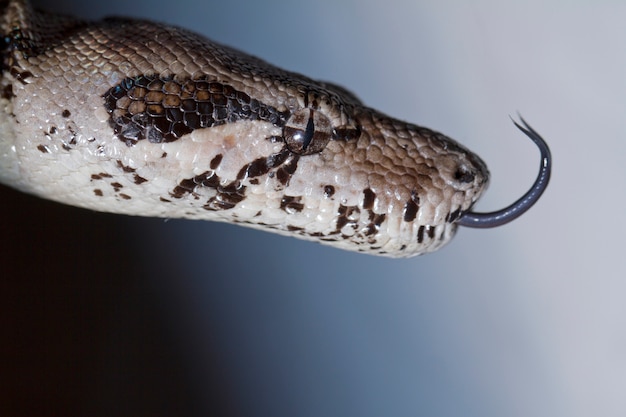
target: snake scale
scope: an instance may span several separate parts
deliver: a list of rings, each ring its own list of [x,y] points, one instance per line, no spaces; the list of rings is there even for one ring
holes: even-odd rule
[[[2,39],[0,69],[0,182],[30,194],[89,209],[133,215],[225,221],[281,233],[360,252],[395,257],[406,257],[436,250],[452,238],[458,226],[493,227],[516,218],[536,202],[548,184],[551,164],[550,150],[538,134],[523,121],[517,125],[541,150],[541,169],[533,187],[515,203],[494,213],[475,213],[470,210],[488,184],[488,169],[480,158],[455,141],[432,130],[396,120],[364,105],[345,88],[279,69],[263,61],[180,28],[143,20],[110,18],[95,22],[33,9],[26,0],[0,1]]]

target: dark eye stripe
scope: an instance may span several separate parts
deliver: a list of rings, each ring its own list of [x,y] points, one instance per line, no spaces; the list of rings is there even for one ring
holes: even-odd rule
[[[110,116],[109,123],[120,140],[130,146],[141,140],[147,139],[152,143],[172,142],[196,129],[213,127],[242,120],[260,120],[269,122],[282,128],[290,115],[289,111],[282,112],[253,98],[229,85],[212,81],[205,77],[197,79],[175,79],[171,76],[161,77],[154,75],[143,75],[137,77],[127,78],[107,91],[103,96],[106,108]]]

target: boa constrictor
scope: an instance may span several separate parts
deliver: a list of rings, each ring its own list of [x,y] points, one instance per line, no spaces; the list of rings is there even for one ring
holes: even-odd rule
[[[344,249],[395,257],[407,257],[435,250],[450,240],[458,226],[491,227],[513,220],[535,203],[548,184],[551,163],[548,146],[527,123],[516,124],[541,150],[541,169],[533,187],[515,204],[494,213],[475,213],[470,210],[488,184],[488,170],[481,159],[458,143],[432,130],[396,120],[364,105],[344,88],[279,69],[265,62],[182,29],[149,21],[115,18],[92,22],[33,9],[25,0],[0,2],[2,40],[0,68],[0,182],[22,191],[64,203],[96,210],[134,215],[226,221],[326,243]]]

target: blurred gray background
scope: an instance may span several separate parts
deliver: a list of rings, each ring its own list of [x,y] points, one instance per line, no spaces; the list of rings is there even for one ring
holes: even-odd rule
[[[538,170],[538,152],[508,119],[518,111],[549,141],[554,158],[553,182],[543,198],[530,212],[512,224],[492,230],[460,230],[453,242],[437,253],[404,261],[366,256],[224,224],[114,216],[65,207],[2,188],[0,283],[1,319],[0,415],[29,415],[417,416],[622,416],[626,414],[626,269],[623,262],[626,194],[626,56],[624,52],[626,4],[614,1],[461,1],[353,0],[284,1],[118,1],[94,2],[51,0],[35,2],[41,7],[90,18],[123,15],[166,21],[261,57],[276,65],[348,87],[369,105],[394,116],[439,130],[467,145],[486,161],[492,174],[491,186],[477,208],[488,211],[508,204],[528,189]]]

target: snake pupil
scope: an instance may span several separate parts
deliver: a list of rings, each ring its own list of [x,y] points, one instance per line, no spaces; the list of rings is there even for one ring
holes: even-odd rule
[[[304,136],[302,139],[303,142],[302,145],[303,150],[307,151],[306,150],[309,146],[313,138],[315,132],[313,116],[313,112],[311,109],[311,114],[308,120],[306,128],[304,132]]]

